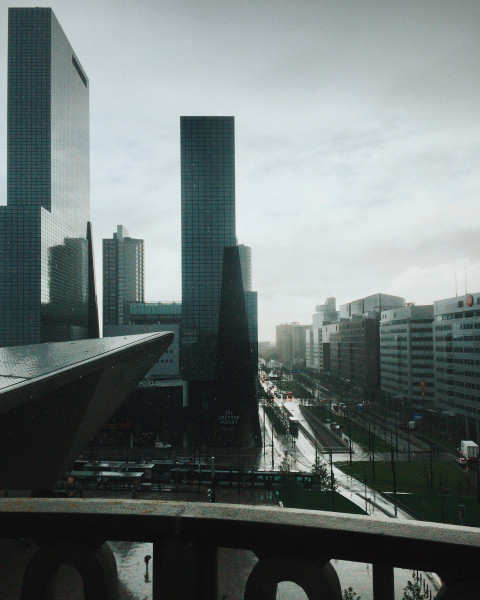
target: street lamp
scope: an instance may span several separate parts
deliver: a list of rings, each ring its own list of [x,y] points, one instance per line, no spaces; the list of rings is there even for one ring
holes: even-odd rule
[[[263,443],[264,457],[265,459],[266,449],[266,408],[265,403],[264,401],[263,408]]]
[[[272,423],[271,438],[271,456],[272,466],[272,470],[274,470],[274,434],[273,425]]]
[[[144,557],[145,567],[146,569],[144,578],[145,582],[149,582],[149,563],[152,557],[150,556],[152,555],[147,555]]]

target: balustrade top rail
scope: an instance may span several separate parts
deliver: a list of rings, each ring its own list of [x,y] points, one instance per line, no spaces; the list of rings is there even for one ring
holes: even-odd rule
[[[3,538],[81,538],[87,535],[106,540],[141,541],[158,541],[164,538],[178,537],[209,543],[216,546],[246,549],[262,552],[262,548],[276,548],[279,552],[314,553],[330,558],[389,565],[404,568],[447,573],[460,565],[463,572],[476,573],[480,562],[480,530],[473,528],[422,522],[375,519],[368,517],[326,512],[256,506],[138,500],[100,499],[42,499],[0,498],[0,531]]]

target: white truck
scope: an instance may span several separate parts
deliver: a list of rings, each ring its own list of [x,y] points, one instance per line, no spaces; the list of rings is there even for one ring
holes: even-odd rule
[[[479,446],[475,442],[468,440],[462,440],[460,446],[460,452],[463,457],[468,460],[477,460],[479,451]]]

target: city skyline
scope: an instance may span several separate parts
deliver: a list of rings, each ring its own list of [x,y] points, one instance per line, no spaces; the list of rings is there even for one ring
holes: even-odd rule
[[[259,340],[273,340],[276,323],[295,321],[310,323],[314,308],[326,296],[335,295],[339,305],[381,290],[420,304],[454,296],[456,267],[459,294],[464,293],[464,264],[471,292],[480,289],[480,249],[477,242],[479,125],[476,24],[480,9],[474,2],[398,3],[363,2],[345,7],[333,2],[204,3],[200,11],[198,3],[144,2],[132,6],[119,2],[85,2],[81,7],[66,1],[50,3],[91,79],[91,217],[94,226],[97,276],[101,272],[101,239],[109,236],[117,223],[123,223],[135,237],[146,240],[146,300],[179,300],[181,296],[180,227],[180,150],[178,140],[178,117],[183,114],[201,115],[230,114],[235,116],[237,144],[237,238],[253,250],[253,286],[259,297]],[[0,34],[3,60],[0,95],[5,99],[7,12],[5,8]],[[6,204],[6,146],[0,162],[0,204]],[[131,30],[131,44],[121,33],[127,23]],[[5,119],[0,119],[0,134],[6,139]],[[101,277],[97,277],[98,297],[102,296]],[[30,6],[21,0],[15,6]]]

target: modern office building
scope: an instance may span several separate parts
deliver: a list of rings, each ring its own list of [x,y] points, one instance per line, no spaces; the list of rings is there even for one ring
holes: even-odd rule
[[[379,321],[375,318],[366,318],[362,316],[353,316],[351,319],[339,321],[339,334],[340,344],[338,352],[338,364],[336,368],[339,377],[352,386],[362,392],[368,397],[372,397],[380,387],[379,329]]]
[[[363,315],[364,311],[364,300],[363,298],[341,305],[340,308],[340,319],[347,319],[354,316],[359,316]]]
[[[241,244],[238,245],[242,275],[243,285],[245,291],[252,291],[252,252],[250,247]]]
[[[375,315],[379,318],[382,311],[384,311],[405,306],[405,298],[381,293],[378,293],[368,296],[363,299],[364,309],[364,314],[371,316],[371,315]]]
[[[235,225],[235,166],[234,117],[181,117],[182,263],[182,334],[180,356],[182,377],[188,384],[188,393],[192,427],[211,431],[212,424],[231,419],[219,414],[229,403],[221,396],[227,393],[224,380],[233,340],[243,357],[245,349],[241,332],[246,331],[249,337],[249,359],[241,361],[247,371],[242,376],[235,364],[231,366],[232,375],[228,384],[254,396],[244,396],[243,413],[235,415],[241,429],[258,444],[259,433],[256,388],[245,381],[256,377],[251,341],[256,334],[256,294],[250,290],[245,291],[243,280],[250,286],[248,251],[240,251],[236,244]],[[232,410],[238,410],[239,406],[230,393]],[[242,252],[246,266],[242,277],[240,252]],[[224,357],[220,356],[218,343],[220,332]],[[229,306],[235,313],[231,315],[220,306]],[[258,346],[254,344],[253,353],[258,353]],[[230,438],[238,439],[236,434]]]
[[[230,443],[234,440],[236,445],[252,441],[258,448],[262,441],[258,416],[257,386],[258,378],[258,369],[251,342],[252,335],[249,327],[238,247],[226,247],[224,253],[221,296],[219,310],[219,323],[217,344],[215,390],[215,408],[220,428],[225,442]],[[238,426],[234,423],[238,418]],[[256,345],[255,351],[259,352]]]
[[[104,325],[103,337],[110,337],[142,334],[156,332],[170,332],[174,333],[173,341],[158,361],[145,376],[142,385],[151,384],[155,381],[171,379],[180,380],[180,338],[181,316],[181,302],[131,302],[127,307],[125,319],[126,323],[114,325],[110,324]],[[180,385],[178,381],[174,385]]]
[[[423,408],[432,408],[435,396],[434,377],[433,342],[433,305],[422,306],[408,305],[403,307],[381,312],[380,323],[380,350],[381,386],[382,392],[396,399],[406,407],[413,404]]]
[[[249,290],[251,291],[244,291],[246,309],[248,326],[253,363],[258,366],[258,293],[255,291]]]
[[[130,325],[143,325],[160,323],[165,324],[176,323],[180,324],[182,319],[182,306],[181,302],[131,302],[129,305],[129,314],[128,321]]]
[[[373,295],[344,304],[340,306],[340,320],[337,331],[328,333],[328,342],[323,340],[324,355],[328,355],[329,372],[334,376],[346,382],[368,397],[372,397],[380,392],[380,357],[379,334],[379,322],[382,311],[405,306],[405,298],[378,293]],[[324,326],[321,333],[327,333]]]
[[[280,324],[276,326],[276,345],[279,362],[286,366],[287,368],[304,367],[306,356],[306,332],[309,327],[308,325],[301,325],[297,322]]]
[[[167,428],[170,441],[176,440],[182,444],[185,427],[185,413],[184,408],[188,403],[188,387],[181,377],[180,368],[180,349],[182,306],[180,302],[131,302],[127,308],[127,324],[104,326],[104,336],[129,336],[156,332],[170,332],[174,334],[171,344],[134,389],[120,409],[116,412],[113,421],[134,423],[144,431],[155,432],[159,435]]]
[[[0,347],[85,338],[89,336],[89,294],[93,289],[89,282],[91,244],[87,241],[87,225],[89,217],[89,82],[86,74],[55,16],[50,8],[9,8],[8,84],[8,130],[7,205],[0,208]]]
[[[339,330],[339,322],[334,322],[322,326],[323,366],[323,372],[329,375],[339,376],[339,349],[340,345]]]
[[[306,367],[312,371],[319,373],[324,370],[323,351],[322,328],[326,323],[338,321],[339,317],[339,313],[336,309],[336,300],[332,297],[326,298],[325,305],[317,305],[315,308],[315,313],[312,317],[312,326],[306,330]]]
[[[434,345],[436,405],[442,411],[455,414],[459,420],[457,424],[461,430],[461,439],[471,439],[480,441],[480,292],[434,302]]]
[[[254,364],[258,364],[258,293],[252,290],[252,252],[250,247],[241,244],[237,246],[239,253],[245,301],[247,312],[247,319]]]
[[[369,315],[375,315],[379,316],[381,312],[395,308],[405,306],[405,299],[400,297],[381,293],[377,293],[348,303],[347,303],[340,306],[340,318],[345,319],[356,316]]]
[[[234,117],[181,117],[181,182],[182,204],[181,208],[182,230],[182,329],[181,362],[183,377],[190,382],[214,381],[223,259],[225,246],[236,246],[235,225],[235,172]],[[206,387],[205,396],[210,396],[209,386],[196,383],[196,395],[202,395],[201,387]]]
[[[144,302],[144,240],[131,238],[125,227],[118,225],[112,239],[103,239],[103,320],[104,328],[109,325],[128,324],[129,306],[130,302]]]

